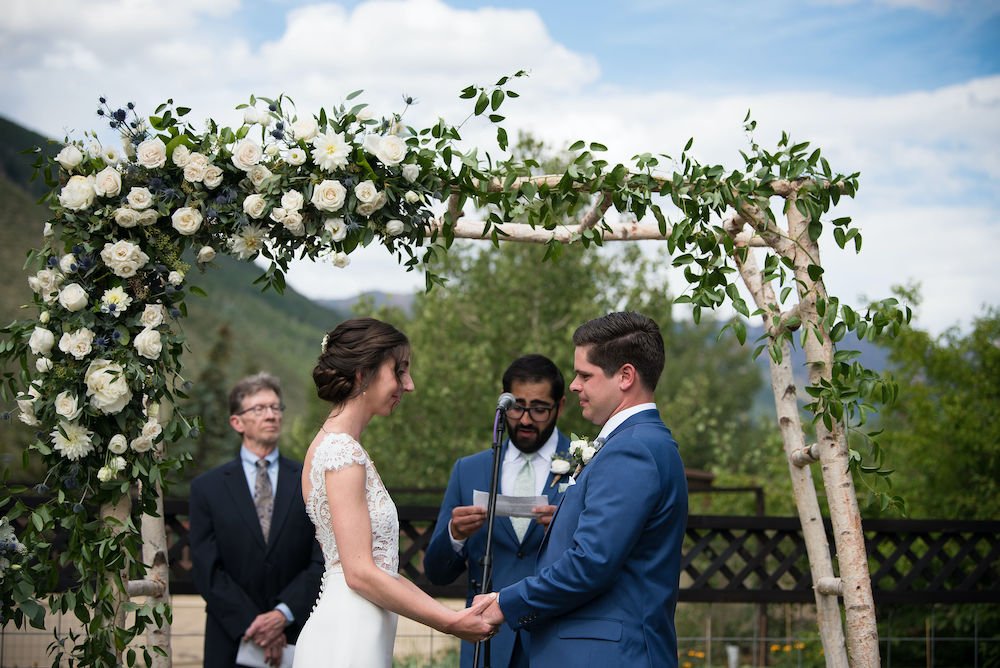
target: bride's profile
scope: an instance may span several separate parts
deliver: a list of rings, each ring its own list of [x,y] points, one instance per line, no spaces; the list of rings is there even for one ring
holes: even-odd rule
[[[306,453],[302,482],[303,497],[325,557],[326,567],[318,600],[297,641],[294,668],[347,666],[370,667],[391,667],[398,614],[474,643],[489,636],[494,630],[479,614],[489,601],[455,612],[430,597],[398,572],[398,520],[396,509],[361,441],[361,434],[373,415],[390,416],[406,392],[415,390],[409,368],[410,348],[408,338],[392,325],[372,318],[354,318],[341,323],[323,339],[322,350],[312,376],[319,396],[333,406]]]

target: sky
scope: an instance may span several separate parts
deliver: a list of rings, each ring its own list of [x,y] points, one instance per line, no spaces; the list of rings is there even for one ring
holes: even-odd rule
[[[340,3],[300,0],[5,0],[0,42],[0,115],[53,138],[77,138],[101,126],[95,113],[99,95],[118,107],[131,100],[146,114],[168,98],[193,109],[192,116],[238,125],[242,115],[233,109],[252,95],[290,95],[301,113],[339,104],[354,89],[378,112],[401,111],[404,94],[418,100],[405,119],[418,127],[442,117],[457,124],[471,109],[457,94],[468,84],[487,85],[521,68],[530,74],[516,85],[521,97],[505,104],[508,131],[527,130],[558,150],[580,139],[605,143],[614,162],[645,152],[678,155],[690,137],[697,160],[739,169],[748,141],[742,125],[748,110],[758,125],[753,137],[763,148],[774,147],[783,132],[821,149],[835,171],[860,174],[860,190],[855,200],[843,200],[833,216],[853,216],[864,238],[861,255],[839,250],[831,240],[821,247],[828,291],[855,305],[891,295],[892,285],[919,284],[922,298],[914,324],[937,334],[954,325],[964,330],[985,305],[1000,305],[1000,264],[995,261],[1000,232],[1000,4],[992,0],[838,0],[682,2],[671,0],[489,2],[477,0],[370,0]],[[349,268],[297,263],[288,277],[292,287],[313,298],[343,298],[373,289],[400,292],[422,290],[422,274],[403,271],[386,251],[375,246],[353,255]],[[495,149],[489,128],[472,123],[462,128],[467,143]],[[667,288],[676,295],[684,286],[674,273]]]

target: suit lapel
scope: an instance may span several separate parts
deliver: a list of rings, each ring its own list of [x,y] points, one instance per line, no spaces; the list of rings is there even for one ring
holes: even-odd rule
[[[265,549],[266,547],[254,504],[242,466],[242,461],[238,457],[225,469],[224,483],[232,499],[238,515],[247,525],[249,530],[258,543],[261,549]]]
[[[548,539],[548,529],[554,521],[565,494],[560,494],[557,486],[570,476],[565,475],[560,478],[560,483],[553,485],[554,474],[552,472],[550,466],[550,471],[547,477],[546,482],[545,493],[548,498],[551,505],[556,505],[557,507],[550,522],[549,526],[544,529],[544,535],[539,546],[539,553]],[[562,432],[557,430],[559,435],[559,439],[554,456],[569,457],[569,439]],[[526,536],[536,529],[536,525],[532,524]]]
[[[278,468],[277,489],[274,500],[274,505],[271,523],[271,529],[268,542],[269,547],[274,544],[286,517],[292,504],[293,498],[299,488],[297,476],[299,472],[294,464],[286,458],[279,456],[278,461]]]

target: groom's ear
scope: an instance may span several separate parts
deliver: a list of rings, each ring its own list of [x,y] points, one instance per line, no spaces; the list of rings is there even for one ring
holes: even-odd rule
[[[618,370],[619,380],[619,387],[621,391],[626,392],[640,382],[637,370],[635,368],[631,363],[626,363]]]

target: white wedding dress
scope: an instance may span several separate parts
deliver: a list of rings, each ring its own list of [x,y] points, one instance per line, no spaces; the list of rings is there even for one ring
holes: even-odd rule
[[[333,531],[326,487],[326,473],[354,465],[364,466],[366,473],[366,493],[372,532],[372,556],[376,566],[394,577],[398,577],[398,518],[397,511],[370,458],[360,444],[347,434],[335,433],[326,435],[316,449],[309,468],[310,489],[306,505],[307,511],[316,528],[317,538],[323,550],[326,567],[318,600],[297,641],[293,668],[391,668],[398,616],[378,606],[351,590],[346,584]]]

